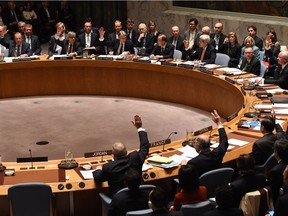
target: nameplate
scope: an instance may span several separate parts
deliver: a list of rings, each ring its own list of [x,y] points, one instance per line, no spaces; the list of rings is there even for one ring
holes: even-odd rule
[[[210,74],[208,75],[213,75],[214,74],[212,70],[209,70],[204,67],[202,68],[200,68],[199,71],[203,73]]]
[[[225,79],[226,81],[232,84],[235,84],[235,81],[226,76]]]
[[[23,158],[18,158],[16,159],[17,163],[33,162],[39,162],[48,161],[48,157],[27,157]]]
[[[12,59],[12,62],[20,62],[31,61],[31,58],[27,57],[23,58],[16,58]]]
[[[171,139],[163,139],[165,140],[155,141],[157,142],[152,142],[150,143],[150,147],[155,147],[167,144],[170,144],[171,143]]]
[[[194,132],[194,136],[197,136],[204,133],[212,130],[212,126],[213,125],[209,126]]]
[[[106,150],[102,151],[97,151],[84,153],[84,157],[86,158],[93,157],[104,156],[108,155],[112,155],[112,150]]]
[[[96,60],[111,60],[109,61],[113,60],[113,57],[105,56],[99,56],[94,59]]]
[[[54,60],[62,60],[73,59],[73,57],[71,56],[56,56],[55,55]]]
[[[151,63],[151,60],[145,60],[137,59],[132,60],[135,62],[147,63]]]
[[[246,92],[243,86],[242,85],[241,90],[242,94],[245,96],[246,96]]]
[[[228,122],[232,120],[233,119],[238,116],[238,112],[236,112],[231,115],[227,117],[226,121]]]
[[[179,64],[178,67],[181,67],[189,69],[194,69],[194,65],[184,64]]]
[[[161,65],[173,66],[175,67],[178,65],[176,64],[165,61],[161,61]]]

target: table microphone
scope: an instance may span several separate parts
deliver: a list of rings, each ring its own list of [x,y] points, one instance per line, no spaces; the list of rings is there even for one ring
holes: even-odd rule
[[[163,152],[167,150],[164,149],[165,145],[166,144],[170,144],[171,143],[171,139],[169,138],[173,135],[171,134],[178,134],[178,132],[171,132],[167,138],[166,140],[165,138],[165,143],[163,145],[163,149],[162,150]]]
[[[31,167],[28,168],[31,169],[35,169],[35,167],[33,165],[33,160],[32,153],[31,149],[29,149],[31,162]]]

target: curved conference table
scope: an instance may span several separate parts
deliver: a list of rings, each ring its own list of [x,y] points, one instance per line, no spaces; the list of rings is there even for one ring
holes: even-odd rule
[[[236,124],[256,98],[242,93],[239,85],[229,83],[219,76],[215,76],[190,69],[154,64],[124,61],[90,60],[38,60],[26,62],[0,63],[0,99],[31,96],[72,95],[96,95],[132,97],[150,99],[181,104],[209,111],[216,109],[221,117],[227,118],[237,112],[238,116],[225,124],[227,130],[237,130]],[[99,212],[100,204],[95,205],[95,198],[98,192],[107,190],[107,183],[96,185],[93,180],[85,180],[73,169],[62,173],[62,180],[56,180],[52,178],[47,181],[57,195],[58,203],[58,215],[65,215],[64,212],[77,215],[91,215]],[[2,162],[7,168],[16,170],[14,178],[18,175],[29,181],[29,176],[34,180],[33,176],[57,175],[57,166],[61,159],[35,163],[36,169],[29,170],[30,163]],[[142,173],[146,182],[157,181],[171,177],[176,176],[179,168],[164,169],[156,167]],[[7,190],[17,179],[2,176],[2,183],[0,177],[0,205],[2,201],[8,209],[7,201],[3,195],[7,195]],[[250,153],[252,144],[227,152],[223,162],[228,162],[233,160],[243,153]],[[166,146],[172,151],[167,151],[164,155],[173,154],[185,139],[176,141]],[[95,166],[101,163],[99,158],[75,158],[80,165],[94,160]],[[150,152],[156,152],[162,149],[162,146],[150,148]],[[109,160],[112,156],[105,156],[103,160]],[[217,134],[217,129],[213,128],[212,134]]]

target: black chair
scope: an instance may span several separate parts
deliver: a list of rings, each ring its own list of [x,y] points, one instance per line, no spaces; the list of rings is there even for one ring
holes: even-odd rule
[[[153,212],[152,209],[143,209],[145,210],[131,211],[127,212],[126,215],[127,216],[141,216],[139,215],[144,216],[150,216],[154,215],[151,213]]]
[[[194,215],[197,216],[201,216],[206,212],[211,210],[214,209],[214,205],[208,200],[206,201],[190,204],[186,204],[181,206],[180,211],[181,212],[183,216],[190,216]]]
[[[8,198],[10,201],[10,215],[15,216],[53,216],[53,203],[52,205],[53,194],[50,186],[44,183],[34,182],[29,183],[23,183],[12,186],[8,189]]]
[[[277,161],[274,155],[274,153],[272,153],[270,157],[266,160],[264,164],[256,166],[255,167],[255,171],[258,173],[262,173],[266,175],[267,176],[270,169],[272,169],[276,164],[277,166]]]

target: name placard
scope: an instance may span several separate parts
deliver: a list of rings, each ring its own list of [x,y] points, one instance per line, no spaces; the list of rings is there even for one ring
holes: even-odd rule
[[[232,120],[233,119],[238,116],[238,112],[236,112],[231,115],[227,117],[226,121],[228,122]]]
[[[161,61],[161,65],[165,65],[170,66],[177,67],[177,64],[175,64],[165,61]]]
[[[181,67],[189,69],[194,69],[194,65],[184,64],[179,64],[178,67]]]
[[[204,133],[212,130],[212,126],[213,125],[209,126],[194,132],[194,135],[197,136]]]
[[[147,63],[151,63],[151,60],[145,60],[137,59],[132,60],[135,62]]]
[[[84,153],[84,157],[86,158],[93,157],[104,156],[108,155],[112,155],[112,150],[105,150],[101,151],[97,151]]]
[[[74,58],[71,56],[56,56],[55,55],[54,60],[66,60],[70,59],[70,60]]]
[[[214,74],[212,70],[209,70],[204,67],[202,68],[200,68],[199,71],[203,73],[210,74],[208,75],[213,75]]]
[[[232,84],[235,84],[235,81],[230,78],[226,76],[225,79],[226,81]]]
[[[113,60],[113,57],[105,56],[99,56],[94,59],[96,60]]]
[[[150,143],[150,147],[155,147],[167,144],[170,144],[171,143],[171,139],[163,139],[165,140],[155,141],[157,142],[152,142]]]
[[[12,62],[20,62],[27,61],[31,61],[31,58],[27,57],[23,57],[25,58],[16,58],[12,59]]]

